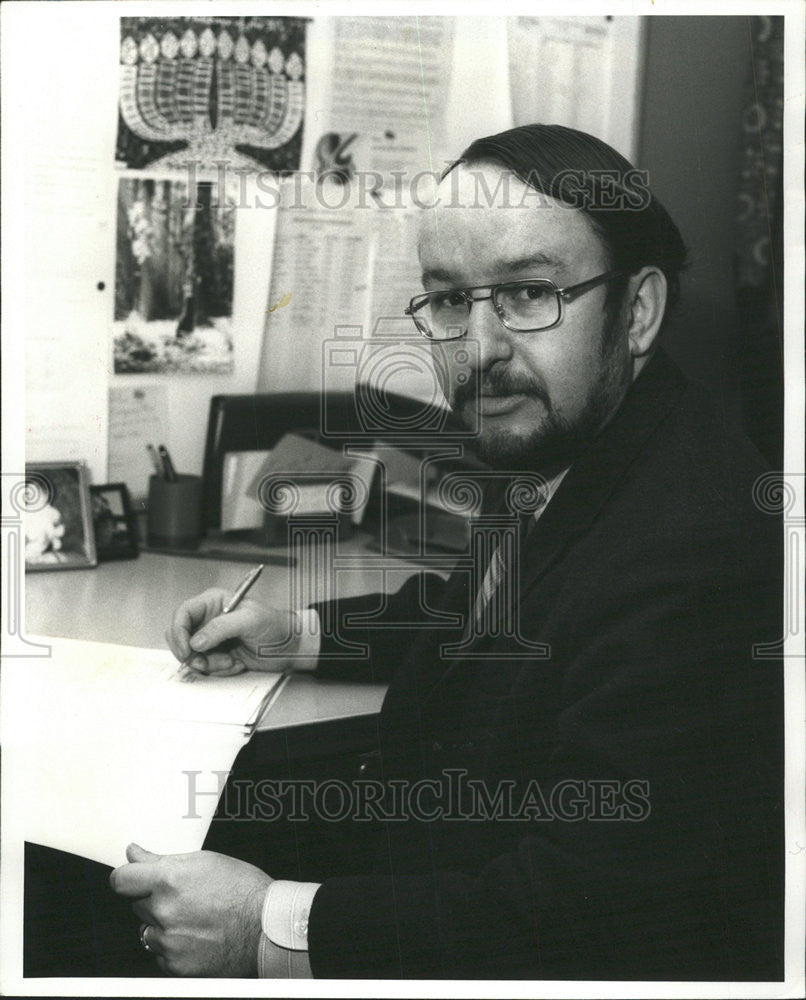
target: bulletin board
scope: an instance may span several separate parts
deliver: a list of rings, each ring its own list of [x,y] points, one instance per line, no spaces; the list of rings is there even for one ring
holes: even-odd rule
[[[643,20],[629,17],[231,17],[228,5],[207,4],[204,17],[162,16],[155,2],[146,17],[121,16],[116,4],[13,6],[4,15],[4,35],[21,43],[8,45],[4,74],[9,87],[25,97],[4,116],[4,138],[16,155],[7,159],[5,181],[22,192],[6,233],[19,233],[16,272],[23,278],[6,292],[6,322],[25,332],[24,450],[28,461],[85,459],[96,484],[130,469],[135,497],[148,470],[141,452],[145,425],[163,436],[180,471],[200,472],[209,401],[212,394],[321,388],[324,358],[333,337],[370,338],[382,320],[390,337],[412,335],[402,309],[419,287],[411,221],[404,212],[383,212],[375,195],[357,212],[357,190],[338,208],[287,211],[278,192],[302,174],[327,175],[335,198],[343,171],[378,173],[387,198],[396,171],[439,170],[475,137],[539,118],[589,129],[631,157],[638,142]],[[433,378],[413,363],[403,367],[395,391],[433,393]],[[347,365],[326,375],[336,389],[348,387],[357,373]],[[28,59],[23,39],[36,37],[37,60]],[[64,60],[64,53],[92,52],[92,58]],[[63,67],[59,74],[42,74],[42,63]]]

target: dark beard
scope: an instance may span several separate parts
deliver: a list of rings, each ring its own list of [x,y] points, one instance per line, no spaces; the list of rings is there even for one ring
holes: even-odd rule
[[[568,467],[590,437],[582,427],[573,428],[553,411],[548,411],[546,420],[540,429],[527,436],[517,437],[504,429],[492,431],[477,437],[471,444],[479,458],[492,468],[513,471],[527,471],[540,470],[553,472]]]
[[[539,470],[550,475],[569,466],[580,452],[592,441],[618,408],[630,384],[630,370],[628,365],[619,363],[619,352],[610,339],[605,337],[602,351],[604,363],[600,375],[580,416],[572,423],[557,413],[544,387],[527,377],[513,377],[504,369],[492,369],[480,375],[476,374],[456,390],[453,407],[459,416],[465,403],[472,407],[480,389],[502,395],[521,393],[541,402],[546,411],[541,426],[529,434],[519,437],[504,429],[479,434],[470,444],[479,458],[492,468],[514,471]]]

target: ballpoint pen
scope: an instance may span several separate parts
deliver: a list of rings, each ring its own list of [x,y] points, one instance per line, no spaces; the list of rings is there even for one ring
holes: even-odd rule
[[[222,614],[227,614],[236,609],[239,604],[257,580],[264,568],[264,564],[260,564],[251,570],[238,586],[230,600],[225,603],[222,609]],[[190,661],[199,654],[193,650],[188,658],[183,662],[181,666],[193,669],[190,665]]]
[[[237,588],[232,597],[223,607],[222,613],[226,614],[234,610],[246,595],[258,578],[264,568],[264,564],[260,564],[250,571],[241,583]]]
[[[154,446],[149,443],[146,447],[152,462],[156,475],[160,478],[164,478],[164,467]]]
[[[162,461],[166,481],[173,483],[177,482],[178,478],[168,451],[164,445],[160,444],[158,449],[159,455]]]

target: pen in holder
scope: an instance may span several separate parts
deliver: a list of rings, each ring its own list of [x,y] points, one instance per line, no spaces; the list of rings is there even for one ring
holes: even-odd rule
[[[149,480],[148,515],[148,545],[155,548],[190,549],[197,547],[201,537],[201,512],[202,480],[198,475],[176,474],[176,481],[169,481],[160,476],[152,475]]]

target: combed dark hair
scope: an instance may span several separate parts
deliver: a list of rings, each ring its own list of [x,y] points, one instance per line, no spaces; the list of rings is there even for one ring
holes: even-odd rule
[[[502,164],[526,184],[546,195],[579,209],[588,216],[609,250],[612,268],[631,273],[651,264],[664,272],[668,286],[666,317],[679,299],[680,274],[686,263],[686,248],[679,230],[664,207],[647,187],[645,173],[637,170],[619,153],[603,141],[586,133],[560,125],[530,124],[475,140],[463,153],[458,161],[447,168],[443,177],[457,165],[490,161]],[[611,298],[622,298],[627,279],[610,287]]]

